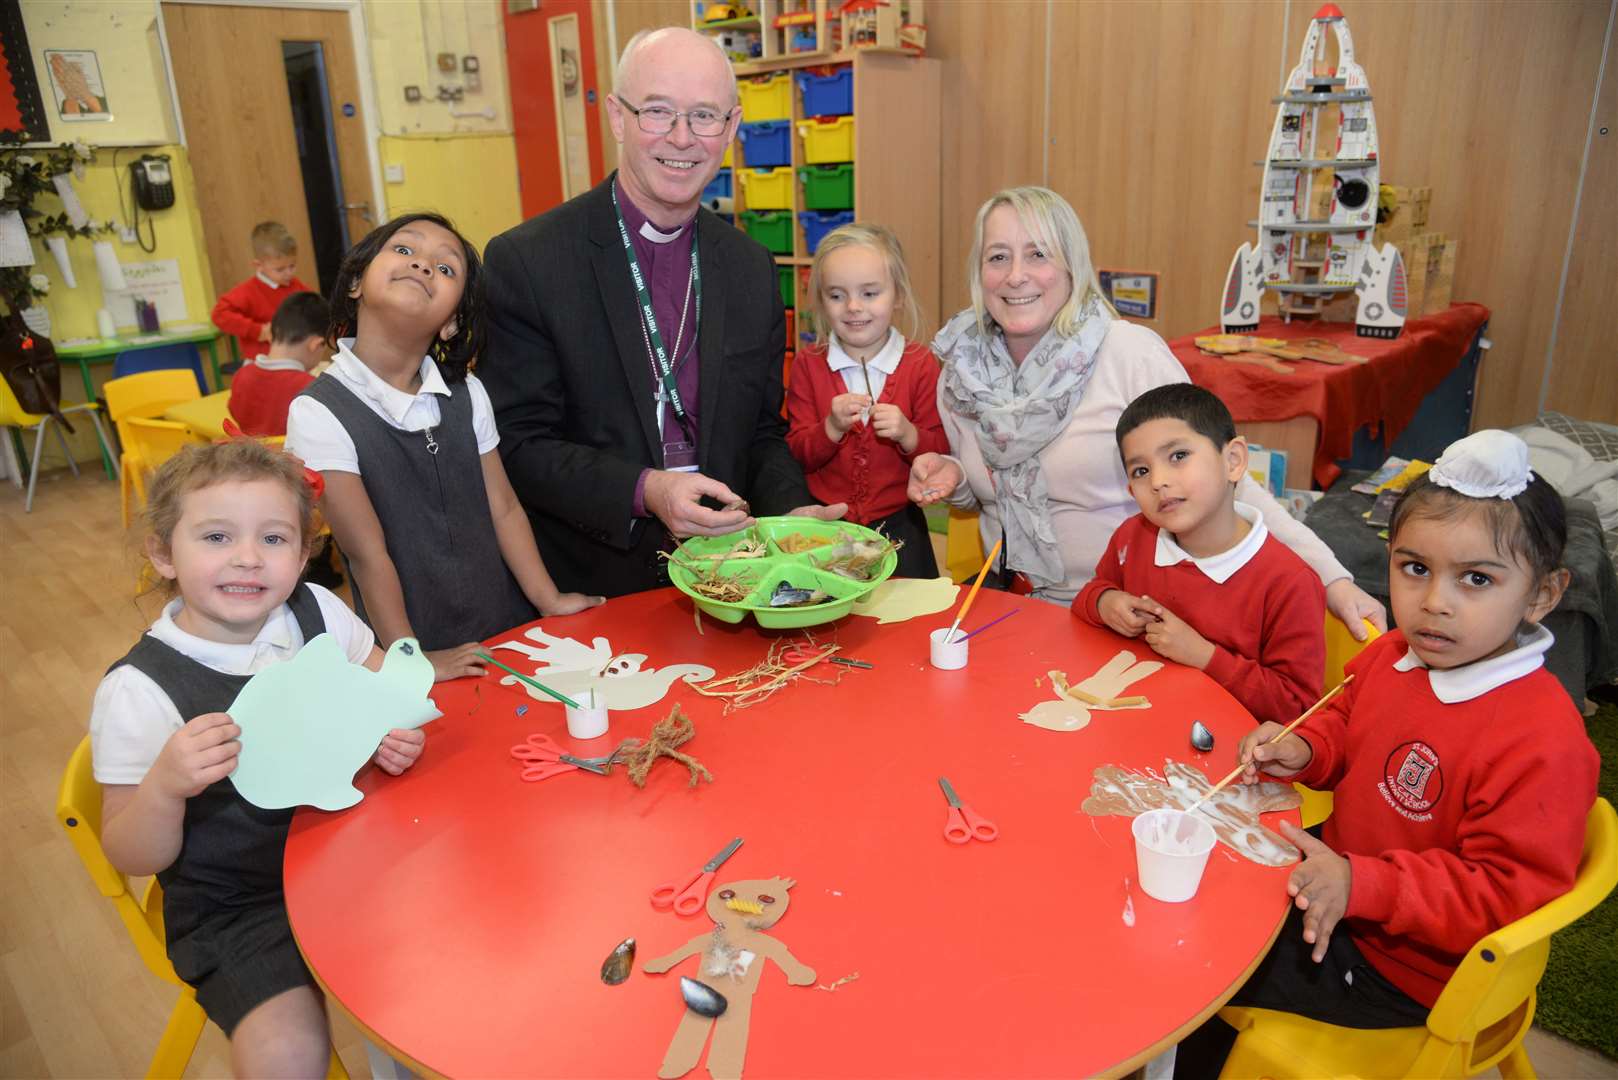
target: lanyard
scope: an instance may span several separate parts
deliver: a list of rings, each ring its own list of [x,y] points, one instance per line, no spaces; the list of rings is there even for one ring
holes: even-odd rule
[[[659,384],[657,418],[660,435],[664,425],[662,402],[666,399],[672,406],[676,419],[687,438],[693,438],[677,385],[672,363],[658,326],[648,284],[639,265],[614,187],[612,193],[619,230],[636,291],[649,355],[654,367],[654,377]],[[695,293],[697,325],[701,324],[701,287],[696,234],[693,226],[690,256],[690,283]]]

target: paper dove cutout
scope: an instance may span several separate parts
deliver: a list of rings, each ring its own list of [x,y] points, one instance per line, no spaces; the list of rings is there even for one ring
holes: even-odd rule
[[[1053,731],[1078,731],[1089,725],[1092,711],[1107,711],[1150,708],[1150,703],[1113,706],[1089,704],[1070,695],[1064,672],[1052,671],[1048,673],[1057,700],[1041,702],[1020,716],[1024,722]],[[1097,672],[1072,688],[1103,700],[1120,697],[1128,686],[1159,671],[1165,665],[1156,661],[1137,661],[1131,652],[1122,650]]]
[[[889,578],[869,593],[856,599],[851,609],[853,614],[877,618],[879,625],[904,621],[922,615],[944,611],[953,606],[960,587],[947,577],[928,579]]]
[[[524,637],[539,643],[538,647],[516,639],[495,644],[491,648],[519,652],[537,663],[533,676],[560,693],[576,699],[593,688],[596,702],[614,710],[631,710],[645,707],[662,700],[676,680],[701,683],[715,677],[715,669],[698,664],[678,664],[660,669],[643,668],[646,654],[614,653],[608,639],[597,636],[588,647],[573,639],[552,637],[537,626],[525,632]],[[547,703],[554,700],[508,674],[500,683],[522,687],[531,697]]]
[[[418,728],[441,714],[427,695],[434,679],[433,667],[414,639],[399,639],[388,650],[378,673],[350,661],[331,634],[323,633],[307,643],[291,660],[269,667],[251,678],[227,711],[241,729],[239,762],[230,777],[241,796],[262,809],[282,809],[306,804],[325,810],[346,809],[364,797],[352,784],[353,777],[370,759],[389,730]]]
[[[1301,797],[1290,783],[1267,781],[1251,785],[1234,784],[1219,791],[1200,806],[1199,812],[1207,818],[1222,842],[1254,863],[1269,866],[1287,866],[1300,858],[1297,848],[1259,823],[1259,814],[1293,809],[1301,805]],[[1081,808],[1092,816],[1112,815],[1133,817],[1152,809],[1168,808],[1186,810],[1197,803],[1213,786],[1199,769],[1167,758],[1162,776],[1109,765],[1095,767],[1091,789]]]

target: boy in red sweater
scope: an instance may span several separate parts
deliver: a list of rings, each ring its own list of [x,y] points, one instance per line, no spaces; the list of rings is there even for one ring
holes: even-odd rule
[[[295,276],[297,243],[287,228],[278,222],[266,221],[254,227],[251,239],[255,272],[253,276],[220,296],[212,313],[212,321],[223,332],[234,336],[237,340],[240,361],[244,363],[262,354],[270,339],[270,323],[281,302],[292,292],[308,291],[308,287]]]
[[[1281,828],[1305,856],[1287,881],[1294,908],[1273,949],[1231,1003],[1289,1011],[1341,1026],[1375,1029],[1421,1025],[1459,962],[1478,940],[1570,889],[1581,857],[1587,815],[1595,797],[1599,760],[1576,707],[1542,661],[1554,638],[1538,622],[1557,606],[1570,576],[1559,565],[1567,533],[1561,496],[1528,469],[1527,448],[1514,434],[1484,430],[1453,444],[1396,505],[1390,524],[1390,605],[1399,629],[1381,637],[1347,665],[1355,680],[1327,707],[1286,738],[1261,746],[1280,729],[1269,723],[1246,735],[1237,749],[1247,783],[1270,776],[1334,790],[1335,801],[1319,840],[1286,823]],[[1235,1035],[1216,1018],[1181,1045],[1175,1076],[1215,1075]]]
[[[255,436],[286,436],[290,402],[314,380],[313,369],[331,357],[326,337],[330,312],[325,300],[313,292],[297,292],[286,298],[270,322],[270,351],[245,364],[232,379],[228,410],[245,434]]]
[[[1247,450],[1225,405],[1211,392],[1186,382],[1153,388],[1132,402],[1121,415],[1115,430],[1131,492],[1143,512],[1119,525],[1097,566],[1094,578],[1076,595],[1071,608],[1078,618],[1130,637],[1142,636],[1163,657],[1202,670],[1223,686],[1260,721],[1290,721],[1319,697],[1324,669],[1324,592],[1317,575],[1269,533],[1257,509],[1235,501],[1234,490],[1247,468]]]

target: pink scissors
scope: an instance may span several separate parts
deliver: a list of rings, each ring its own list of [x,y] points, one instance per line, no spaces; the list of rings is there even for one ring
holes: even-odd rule
[[[980,816],[970,807],[963,804],[947,779],[940,777],[939,783],[950,806],[944,831],[945,838],[951,843],[965,844],[974,839],[986,842],[995,840],[998,835],[998,828],[993,822]]]
[[[743,838],[737,837],[682,883],[677,880],[664,883],[653,890],[650,898],[652,906],[659,910],[672,909],[681,916],[691,916],[704,908],[715,871],[743,844]]]
[[[582,769],[601,775],[607,775],[609,771],[608,758],[581,758],[566,754],[554,740],[542,734],[532,734],[524,742],[512,748],[512,756],[525,764],[520,777],[526,781],[537,781],[566,772]]]

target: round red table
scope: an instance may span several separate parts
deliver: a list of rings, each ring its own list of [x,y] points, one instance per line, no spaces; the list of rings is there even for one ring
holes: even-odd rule
[[[364,802],[345,812],[299,811],[286,849],[285,890],[293,929],[308,963],[331,998],[377,1040],[417,1067],[448,1076],[646,1077],[655,1074],[684,1009],[676,977],[698,974],[693,959],[658,977],[639,966],[713,928],[708,919],[652,910],[653,887],[694,870],[736,835],[746,840],[714,880],[793,876],[788,913],[770,932],[825,983],[859,972],[834,992],[791,986],[772,963],[755,996],[745,1070],[750,1077],[1083,1076],[1132,1068],[1221,1006],[1267,950],[1286,912],[1285,868],[1263,868],[1216,846],[1197,897],[1183,905],[1157,902],[1139,891],[1128,819],[1091,817],[1081,810],[1096,764],[1162,768],[1166,757],[1192,762],[1215,780],[1232,766],[1237,739],[1254,721],[1204,674],[1172,664],[1124,692],[1149,696],[1152,709],[1096,713],[1087,729],[1059,734],[1020,722],[1018,714],[1050,696],[1048,669],[1082,679],[1124,647],[1149,660],[1149,649],[1079,623],[1064,607],[985,591],[967,619],[973,627],[1017,606],[1020,613],[972,639],[969,668],[945,672],[928,666],[926,633],[950,621],[942,614],[884,626],[858,615],[821,630],[874,669],[847,671],[836,686],[797,682],[762,704],[729,713],[681,683],[656,706],[613,714],[609,736],[583,744],[566,739],[563,710],[487,678],[438,685],[424,758],[405,776],[363,775]],[[648,655],[647,667],[695,661],[728,675],[760,660],[770,637],[751,624],[694,627],[690,602],[672,589],[615,599],[585,615],[544,621],[547,633]],[[625,735],[643,736],[677,701],[694,721],[697,735],[683,748],[711,768],[715,782],[688,789],[686,768],[664,759],[639,790],[618,769],[605,778],[579,772],[524,783],[510,748],[542,731],[584,754],[605,752]],[[995,842],[947,843],[940,775],[1001,831]],[[640,947],[633,977],[614,988],[597,974],[615,944],[632,935]],[[1195,718],[1216,733],[1215,751],[1201,756],[1187,742]],[[1126,876],[1132,879],[1134,926],[1125,924]]]

